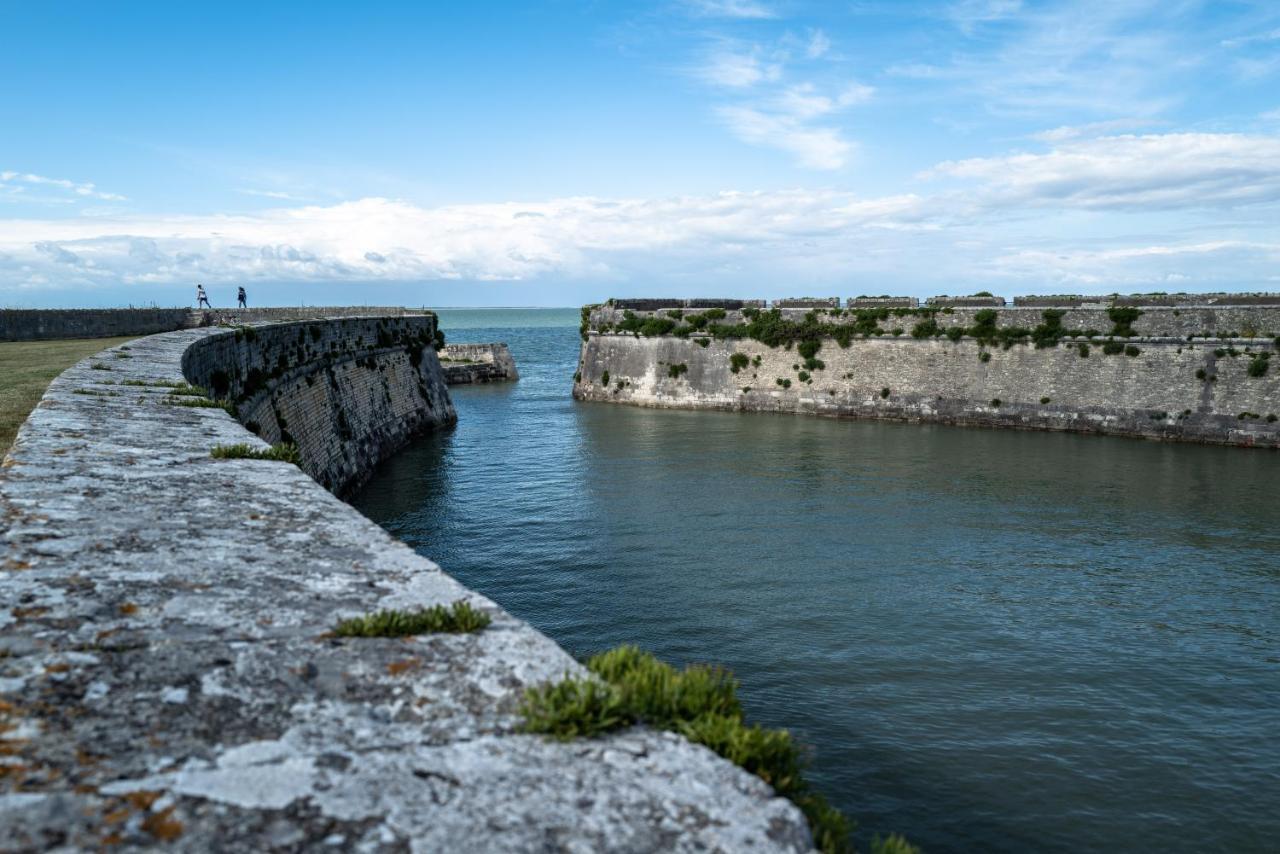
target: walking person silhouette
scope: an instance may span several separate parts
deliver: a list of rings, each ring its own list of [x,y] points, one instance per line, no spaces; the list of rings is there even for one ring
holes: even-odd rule
[[[202,285],[198,283],[197,286],[197,308],[203,307],[211,309],[211,305],[208,300],[207,295]]]
[[[247,295],[244,287],[240,286],[238,289],[238,294],[237,296],[239,308],[247,308]]]

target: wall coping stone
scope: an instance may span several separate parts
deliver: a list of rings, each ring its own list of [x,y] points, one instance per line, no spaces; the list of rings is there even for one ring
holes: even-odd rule
[[[350,850],[808,850],[811,841],[802,815],[759,779],[676,735],[637,728],[596,740],[561,743],[518,733],[517,703],[525,687],[584,670],[551,640],[447,575],[287,463],[210,458],[214,444],[264,443],[220,409],[158,406],[165,389],[119,385],[122,380],[180,382],[183,352],[194,343],[229,331],[201,328],[151,336],[79,363],[57,377],[19,433],[0,473],[0,680],[3,762],[16,770],[0,777],[0,820],[8,844],[19,848],[145,846],[166,840],[181,850],[336,847]],[[493,615],[493,625],[475,635],[434,635],[408,639],[337,639],[327,633],[338,619],[390,607],[416,607],[465,599]]]

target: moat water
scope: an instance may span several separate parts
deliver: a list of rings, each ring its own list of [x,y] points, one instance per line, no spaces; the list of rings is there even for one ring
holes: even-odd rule
[[[797,416],[662,411],[575,402],[569,397],[579,344],[576,311],[444,311],[441,320],[451,342],[508,341],[523,377],[518,383],[452,389],[460,420],[454,431],[421,440],[384,466],[354,503],[359,509],[456,577],[582,656],[621,643],[636,643],[673,663],[720,662],[734,668],[751,718],[790,729],[813,748],[812,780],[860,824],[860,843],[874,832],[901,831],[928,851],[1276,851],[1280,817],[1280,453],[1164,444],[1125,439],[834,420]]]

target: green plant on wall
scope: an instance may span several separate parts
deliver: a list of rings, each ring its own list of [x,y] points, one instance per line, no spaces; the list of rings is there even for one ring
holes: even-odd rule
[[[749,357],[745,354],[736,352],[730,355],[730,369],[732,373],[737,374],[743,369],[747,367],[750,362]]]
[[[571,678],[528,690],[521,707],[525,731],[563,740],[594,737],[637,724],[678,733],[762,779],[781,796],[791,799],[807,817],[815,846],[823,852],[852,852],[850,837],[853,824],[805,782],[805,755],[786,730],[774,730],[747,723],[737,692],[737,681],[724,669],[695,664],[679,671],[632,646],[622,646],[592,657],[586,665],[594,678]],[[875,842],[873,849],[888,854],[919,854],[901,836]]]
[[[1107,309],[1107,313],[1114,326],[1109,335],[1116,337],[1131,337],[1135,334],[1131,325],[1143,314],[1139,309],[1132,307],[1125,307],[1113,306]]]
[[[674,379],[678,378],[689,371],[686,363],[680,363],[678,364],[671,364],[668,368],[668,376]]]

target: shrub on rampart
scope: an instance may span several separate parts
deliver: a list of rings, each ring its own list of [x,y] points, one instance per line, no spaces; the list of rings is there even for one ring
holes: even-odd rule
[[[521,708],[527,732],[544,734],[560,740],[597,736],[639,723],[677,733],[706,747],[765,781],[780,795],[793,801],[808,818],[815,845],[823,852],[851,852],[851,822],[808,785],[804,777],[806,756],[787,731],[747,723],[737,693],[737,680],[725,669],[694,664],[679,671],[632,646],[623,646],[592,657],[586,665],[595,678],[572,678],[529,690]],[[912,854],[916,851],[900,837],[891,837],[891,848],[883,841],[876,842],[879,851]]]

